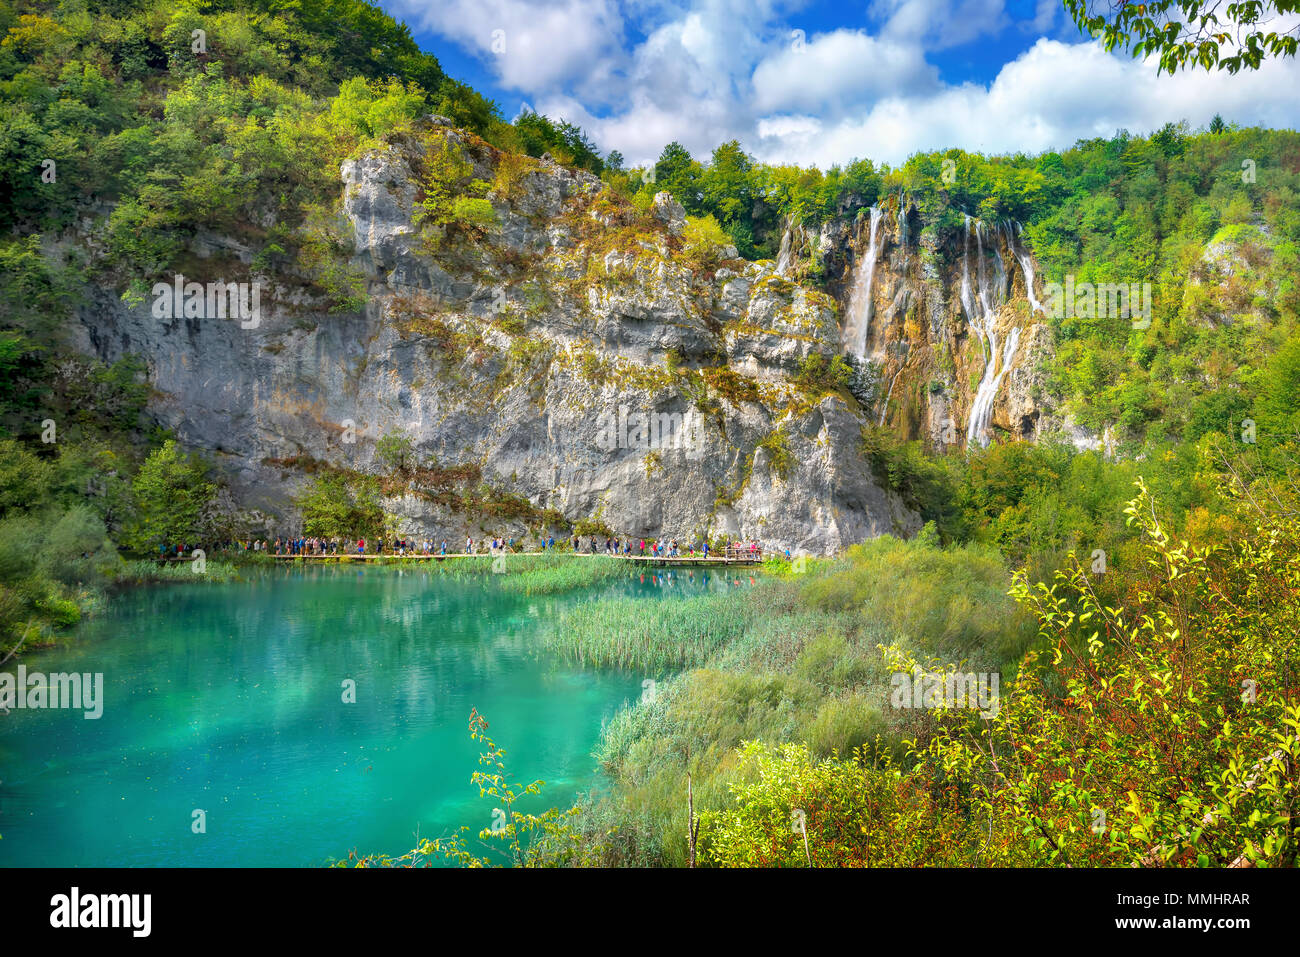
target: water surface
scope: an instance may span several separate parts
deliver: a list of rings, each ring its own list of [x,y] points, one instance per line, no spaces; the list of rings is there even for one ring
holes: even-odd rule
[[[493,803],[468,782],[479,755],[465,728],[472,706],[487,717],[514,780],[546,780],[543,798],[530,809],[566,805],[595,779],[593,748],[603,721],[641,693],[641,674],[579,669],[538,650],[537,637],[570,603],[630,592],[654,601],[722,584],[719,575],[643,576],[580,594],[538,598],[506,594],[490,576],[458,581],[419,569],[311,566],[256,573],[247,581],[225,584],[176,584],[137,589],[117,596],[66,645],[25,657],[29,672],[104,672],[104,716],[87,721],[78,710],[14,711],[0,718],[0,866],[309,866],[358,850],[399,854],[424,838],[491,826]],[[206,834],[192,833],[193,810],[206,811]],[[345,679],[356,681],[356,703],[343,703]]]

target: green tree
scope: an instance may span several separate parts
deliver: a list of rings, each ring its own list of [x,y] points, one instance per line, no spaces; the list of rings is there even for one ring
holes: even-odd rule
[[[776,746],[751,741],[737,751],[743,779],[729,783],[733,804],[723,810],[703,813],[699,833],[706,864],[725,867],[875,867],[970,866],[969,847],[980,840],[979,827],[972,821],[953,828],[948,790],[899,787],[899,775],[886,753],[880,764],[865,749],[844,758],[834,757],[815,762],[806,744]]]
[[[53,469],[49,463],[25,449],[21,444],[11,439],[0,438],[0,515],[36,508],[49,500],[49,487]]]
[[[843,355],[828,356],[824,353],[812,352],[801,361],[792,381],[811,397],[815,398],[827,393],[846,389],[853,378],[853,370]]]
[[[160,447],[152,451],[132,481],[134,504],[134,519],[127,542],[137,550],[149,551],[164,543],[190,542],[202,539],[208,531],[203,527],[203,516],[216,497],[217,487],[209,478],[209,468],[196,456],[184,452],[175,440],[169,439]]]
[[[345,538],[376,538],[386,534],[388,523],[380,502],[380,488],[374,476],[350,476],[328,473],[318,477],[296,501],[303,517],[303,529],[306,535]]]
[[[1288,445],[1293,448],[1300,443],[1300,336],[1295,336],[1287,341],[1268,361],[1262,375],[1254,412],[1258,434],[1256,440],[1269,457],[1284,462]],[[1224,423],[1224,431],[1230,431],[1235,423]]]
[[[524,152],[537,157],[549,152],[554,160],[564,165],[575,166],[599,175],[606,166],[600,158],[595,146],[581,128],[564,120],[555,123],[547,117],[532,111],[524,111],[513,124],[517,139]]]
[[[754,162],[742,149],[738,141],[732,140],[714,150],[711,163],[703,171],[699,181],[699,191],[703,193],[702,205],[730,232],[736,225],[748,225],[752,231],[753,208],[755,196]]]
[[[1113,607],[1099,598],[1089,571],[1077,563],[1048,586],[1019,575],[1013,592],[1037,617],[1048,651],[1028,658],[1014,687],[990,722],[978,724],[959,717],[918,754],[927,772],[958,784],[970,797],[965,813],[990,822],[990,832],[1011,843],[1026,840],[1035,863],[1065,865],[1295,866],[1300,857],[1300,831],[1295,813],[1300,796],[1295,770],[1300,759],[1300,712],[1294,664],[1298,650],[1294,622],[1300,613],[1300,543],[1293,504],[1269,512],[1242,505],[1252,534],[1229,546],[1200,547],[1171,538],[1144,483],[1139,480],[1140,494],[1127,507],[1128,518],[1147,540],[1151,574],[1135,578],[1129,607]]]
[[[1193,0],[1152,0],[1137,5],[1119,0],[1063,0],[1066,9],[1082,31],[1100,40],[1107,51],[1118,47],[1138,59],[1158,54],[1159,70],[1171,74],[1183,68],[1221,69],[1233,74],[1243,69],[1257,69],[1266,58],[1295,56],[1300,26],[1280,31],[1269,28],[1278,16],[1286,20],[1300,9],[1297,0],[1260,0],[1224,5]]]
[[[703,171],[701,165],[692,158],[688,150],[676,141],[665,146],[654,166],[654,182],[645,187],[651,194],[667,190],[689,213],[701,212],[699,189]]]
[[[376,444],[376,455],[388,468],[404,474],[412,464],[413,444],[410,438],[401,432],[393,431],[386,434],[380,438]]]

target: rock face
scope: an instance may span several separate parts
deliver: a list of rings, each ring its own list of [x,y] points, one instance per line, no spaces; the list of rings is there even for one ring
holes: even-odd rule
[[[623,535],[693,539],[703,534],[757,538],[774,547],[823,554],[882,533],[911,534],[922,524],[896,493],[883,490],[859,451],[868,415],[848,393],[813,389],[795,380],[807,355],[839,351],[835,301],[778,275],[774,264],[738,261],[734,249],[688,246],[680,204],[662,193],[646,213],[609,194],[594,177],[544,161],[508,161],[491,148],[438,125],[481,180],[491,181],[495,225],[428,230],[416,222],[423,148],[410,143],[368,153],[342,165],[343,200],[338,230],[351,248],[348,269],[365,286],[365,307],[334,309],[317,276],[255,274],[247,250],[212,242],[184,282],[259,282],[261,307],[252,323],[219,318],[202,302],[178,318],[160,317],[153,301],[130,306],[110,291],[95,294],[81,312],[81,345],[109,362],[129,352],[144,356],[156,397],[151,408],[161,424],[217,461],[241,502],[278,517],[270,534],[300,530],[294,499],[322,467],[381,475],[397,532],[458,542],[467,534],[513,536],[584,520]],[[376,454],[379,438],[395,433],[408,438],[417,468],[397,473]]]

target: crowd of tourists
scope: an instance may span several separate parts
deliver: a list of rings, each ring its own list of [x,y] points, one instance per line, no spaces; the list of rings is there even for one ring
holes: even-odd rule
[[[332,537],[277,538],[271,543],[270,554],[285,556],[318,556],[345,555],[389,554],[402,556],[448,554],[448,544],[445,540],[438,542],[431,539],[415,539],[403,536],[391,538],[382,537],[369,539],[362,537],[345,539]]]
[[[178,558],[191,556],[195,549],[243,552],[276,556],[394,555],[401,556],[442,556],[453,554],[446,540],[416,539],[403,536],[369,539],[308,536],[304,537],[279,536],[273,539],[226,540],[206,546],[195,543],[172,543],[159,545],[159,558]],[[662,558],[699,557],[707,558],[718,551],[706,539],[683,544],[677,539],[631,539],[575,535],[565,542],[574,553],[581,553]],[[523,550],[524,543],[512,538],[495,537],[489,540],[466,537],[463,554],[496,554]],[[735,541],[724,547],[729,557],[746,556],[760,559],[763,549],[757,539],[746,542]],[[547,537],[534,545],[544,551],[557,549],[556,538]]]
[[[574,536],[570,542],[573,552],[585,551],[592,554],[649,556],[658,558],[699,557],[708,558],[712,547],[707,540],[683,544],[676,539],[641,539],[637,540],[608,537],[604,538],[603,545],[597,537],[592,536],[584,543],[580,536]],[[757,558],[761,556],[762,548],[757,539],[746,542],[733,542],[725,548],[726,554],[732,557],[747,555]]]

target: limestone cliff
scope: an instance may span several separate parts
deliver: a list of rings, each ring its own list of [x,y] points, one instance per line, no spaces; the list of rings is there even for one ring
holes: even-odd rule
[[[315,278],[289,267],[270,273],[244,245],[221,236],[196,237],[185,282],[247,282],[260,287],[260,309],[250,321],[216,317],[201,306],[168,319],[149,301],[129,305],[112,290],[97,291],[80,313],[82,347],[110,361],[130,351],[146,358],[159,422],[218,462],[239,499],[276,517],[269,532],[297,530],[293,498],[321,468],[384,473],[375,445],[385,434],[400,433],[412,442],[414,467],[385,477],[388,506],[401,533],[457,541],[467,533],[513,535],[559,520],[594,520],[623,535],[692,538],[704,533],[760,539],[776,547],[827,553],[878,534],[912,534],[921,523],[896,494],[883,489],[859,452],[869,414],[848,391],[811,384],[800,366],[810,354],[837,354],[842,335],[833,298],[781,276],[774,263],[741,261],[734,250],[691,234],[676,202],[662,193],[651,209],[639,209],[605,190],[597,179],[550,163],[506,155],[433,119],[433,135],[373,150],[343,164],[339,239],[350,270],[364,283],[365,306],[340,311]],[[467,227],[433,225],[419,213],[429,205],[429,143],[455,151],[489,190],[494,222]],[[906,366],[946,345],[963,373],[974,367],[956,339],[939,335],[953,315],[938,299],[918,311],[905,291],[910,267],[898,261],[899,283],[882,282],[877,299],[898,284],[898,303],[883,306],[871,342],[884,348],[908,323],[928,322],[935,337],[903,359]],[[892,398],[899,419],[911,406]]]

